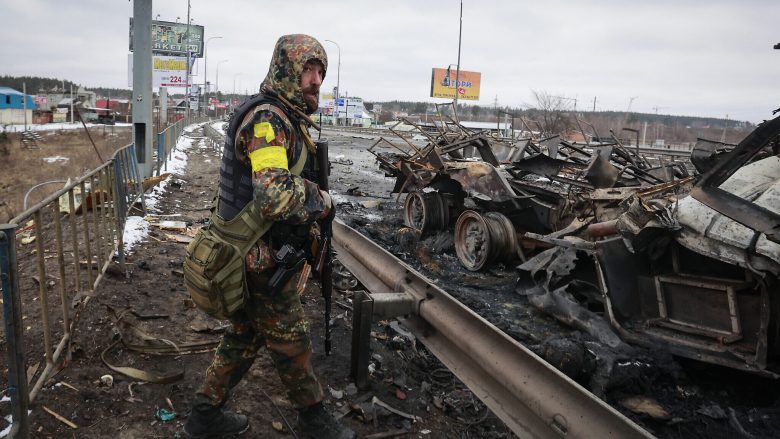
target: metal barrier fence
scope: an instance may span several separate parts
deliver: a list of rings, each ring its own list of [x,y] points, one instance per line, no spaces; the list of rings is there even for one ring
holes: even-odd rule
[[[129,211],[143,201],[142,177],[139,173],[135,145],[130,144],[117,151],[107,162],[26,210],[6,224],[0,224],[0,278],[2,289],[4,334],[8,357],[8,380],[6,392],[11,399],[12,423],[9,437],[29,438],[28,406],[52,374],[58,361],[66,350],[81,311],[89,301],[109,267],[114,263],[124,272],[123,230]],[[157,171],[175,148],[176,141],[184,128],[184,122],[178,123],[163,131],[158,148]],[[30,378],[25,358],[35,365],[44,359],[45,365],[42,371],[34,366]],[[197,123],[203,120],[191,119],[188,123]],[[28,379],[33,387],[28,390]]]
[[[208,117],[193,117],[189,119],[182,119],[169,126],[159,133],[156,134],[156,152],[155,175],[160,175],[163,171],[167,171],[167,160],[175,149],[178,139],[181,135],[186,125],[208,122],[212,119]]]
[[[211,148],[213,148],[217,151],[221,151],[224,143],[224,135],[219,131],[212,126],[214,125],[210,123],[205,125],[204,126],[204,134]]]

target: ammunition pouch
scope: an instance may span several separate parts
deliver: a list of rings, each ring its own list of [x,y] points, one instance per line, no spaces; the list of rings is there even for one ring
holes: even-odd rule
[[[194,239],[187,247],[184,265],[184,273],[185,285],[193,301],[201,310],[218,319],[226,319],[242,308],[246,300],[246,275],[245,258],[250,248],[273,224],[269,221],[256,222],[255,218],[260,218],[256,214],[253,203],[249,203],[234,219],[228,222],[220,219],[218,215],[212,213],[210,223],[199,230]]]

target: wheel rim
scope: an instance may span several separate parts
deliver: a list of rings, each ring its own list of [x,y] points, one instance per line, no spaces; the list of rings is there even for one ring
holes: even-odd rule
[[[407,196],[404,207],[404,224],[423,233],[435,230],[441,230],[446,228],[448,224],[449,212],[448,206],[444,198],[437,192],[424,193],[418,192],[412,192]]]
[[[467,210],[460,215],[455,226],[455,247],[456,253],[462,265],[469,270],[474,271],[478,271],[489,261],[491,252],[491,239],[488,226],[483,217],[475,211]]]

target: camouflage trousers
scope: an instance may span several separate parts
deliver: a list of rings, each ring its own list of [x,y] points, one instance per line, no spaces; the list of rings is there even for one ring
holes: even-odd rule
[[[257,352],[263,345],[267,348],[291,402],[297,408],[303,408],[318,403],[324,398],[323,391],[315,375],[310,361],[312,352],[309,324],[305,319],[304,312],[296,289],[297,275],[279,292],[272,295],[267,292],[267,284],[274,268],[261,273],[247,271],[249,299],[244,309],[238,312],[230,319],[231,325],[226,331],[216,351],[214,359],[206,372],[204,383],[197,393],[193,406],[193,410],[206,410],[222,406],[228,399],[230,390],[237,385],[249,369],[257,356]]]

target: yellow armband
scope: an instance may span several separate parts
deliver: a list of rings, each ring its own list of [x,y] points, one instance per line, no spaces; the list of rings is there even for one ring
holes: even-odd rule
[[[288,170],[288,162],[286,149],[282,146],[268,146],[256,150],[250,153],[249,156],[253,173],[269,167],[280,168]]]

